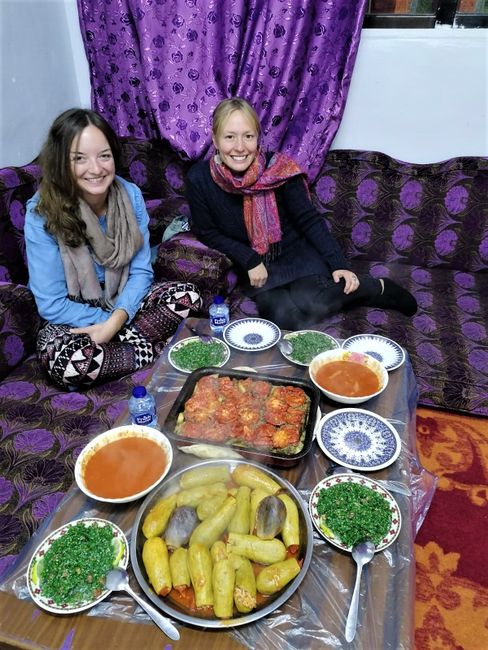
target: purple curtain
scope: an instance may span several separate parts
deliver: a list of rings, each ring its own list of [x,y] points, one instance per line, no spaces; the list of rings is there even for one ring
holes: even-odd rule
[[[320,168],[341,120],[359,42],[366,0],[170,0],[78,0],[80,23],[90,69],[93,109],[104,115],[120,135],[132,135],[142,138],[165,138],[180,153],[193,159],[206,155],[211,143],[211,113],[221,99],[235,95],[242,96],[252,103],[262,122],[264,148],[289,152],[306,169],[312,181]]]

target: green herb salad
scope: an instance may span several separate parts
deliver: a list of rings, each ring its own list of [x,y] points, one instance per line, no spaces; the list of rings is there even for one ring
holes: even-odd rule
[[[230,351],[225,343],[217,339],[213,339],[209,342],[205,342],[196,337],[181,342],[175,345],[169,352],[169,359],[171,364],[179,370],[186,372],[191,372],[197,369],[207,367],[220,367],[225,364],[230,355]]]
[[[286,334],[284,339],[290,343],[292,347],[291,351],[284,356],[295,362],[302,365],[308,365],[314,357],[323,352],[338,348],[339,344],[334,338],[327,334],[319,331],[307,330]]]
[[[68,611],[85,604],[93,604],[105,591],[105,576],[114,566],[118,566],[127,554],[127,542],[121,532],[107,520],[89,519],[70,524],[56,531],[36,551],[29,574],[29,587],[40,600],[35,599],[43,606],[52,604],[56,607]]]
[[[360,542],[371,539],[377,547],[387,534],[392,523],[392,517],[388,501],[380,494],[370,488],[355,482],[343,482],[320,490],[317,503],[317,511],[320,517],[320,526],[327,536],[339,538],[344,545],[351,547]]]

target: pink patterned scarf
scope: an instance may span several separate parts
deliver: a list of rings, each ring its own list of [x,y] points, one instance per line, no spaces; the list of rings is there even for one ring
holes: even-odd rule
[[[289,179],[298,175],[303,175],[305,182],[305,174],[295,162],[285,154],[274,153],[267,165],[265,157],[260,151],[243,176],[234,176],[231,170],[220,162],[219,157],[214,156],[210,161],[210,169],[213,180],[222,189],[227,192],[243,195],[244,222],[252,248],[258,253],[262,255],[267,253],[271,245],[281,240],[281,231],[279,215],[274,190],[282,185]]]

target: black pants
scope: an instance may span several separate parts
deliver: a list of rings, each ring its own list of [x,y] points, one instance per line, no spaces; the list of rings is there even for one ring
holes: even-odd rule
[[[379,280],[367,275],[358,275],[359,285],[357,290],[348,294],[344,293],[344,280],[336,284],[333,279],[318,275],[313,275],[297,279],[287,284],[259,293],[254,296],[260,316],[276,323],[280,328],[292,330],[302,329],[319,322],[329,315],[360,305],[375,306],[376,302],[380,303],[381,285]]]

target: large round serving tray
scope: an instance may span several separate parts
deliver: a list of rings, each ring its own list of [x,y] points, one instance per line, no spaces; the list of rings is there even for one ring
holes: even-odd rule
[[[305,576],[311,560],[313,547],[313,528],[308,510],[297,491],[287,480],[265,467],[245,461],[235,460],[216,460],[199,463],[183,469],[172,475],[146,497],[137,514],[134,523],[130,546],[130,553],[131,563],[137,580],[145,594],[155,606],[174,619],[203,628],[219,628],[226,629],[246,624],[262,618],[268,615],[285,603],[298,588]],[[142,561],[142,549],[145,539],[142,529],[144,518],[156,501],[175,492],[179,489],[179,479],[187,470],[201,467],[228,466],[231,472],[239,464],[257,467],[271,477],[282,486],[283,492],[288,494],[295,502],[298,508],[300,529],[300,546],[299,559],[303,561],[300,573],[280,592],[270,599],[264,607],[255,610],[248,614],[240,614],[232,619],[202,618],[191,615],[166,598],[158,596],[150,586],[145,568]]]

